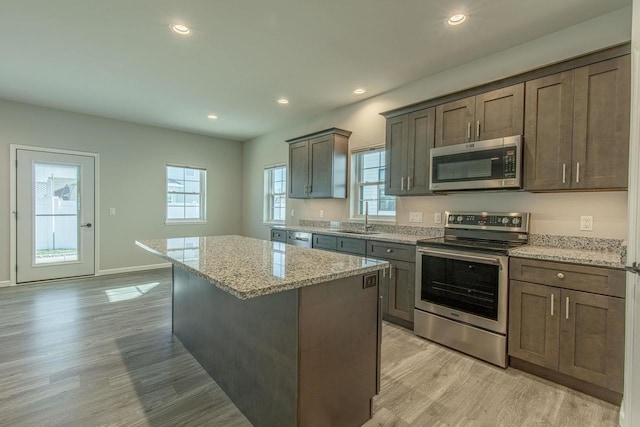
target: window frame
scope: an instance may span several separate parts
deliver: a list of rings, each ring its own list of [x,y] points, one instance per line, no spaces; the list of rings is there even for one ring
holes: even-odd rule
[[[275,165],[265,166],[263,173],[264,188],[263,193],[263,223],[270,225],[284,225],[286,221],[287,187],[288,176],[287,173],[287,164],[277,164]],[[284,219],[278,220],[273,219],[273,199],[278,195],[283,196],[285,205],[284,208]],[[276,169],[284,169],[284,184],[282,193],[275,193],[274,178],[274,173]]]
[[[364,213],[359,213],[359,205],[361,188],[366,185],[385,185],[385,181],[379,181],[363,183],[359,182],[359,173],[361,169],[361,155],[368,152],[375,151],[385,151],[385,144],[380,144],[371,146],[359,148],[351,151],[350,155],[351,165],[351,219],[358,220],[364,220]],[[377,215],[369,214],[369,219],[378,222],[389,222],[396,223],[397,205],[393,215]],[[392,197],[396,200],[396,196],[390,195],[386,197]],[[386,157],[385,160],[385,174],[387,173],[386,168]]]
[[[173,163],[165,163],[165,200],[164,204],[165,212],[165,225],[178,225],[201,224],[207,224],[207,171],[206,167],[200,165]],[[200,213],[199,218],[186,218],[182,219],[178,218],[168,218],[169,198],[169,194],[182,194],[183,196],[196,194],[200,196]],[[181,192],[169,191],[169,167],[194,170],[200,172],[200,192],[196,193],[190,192]]]

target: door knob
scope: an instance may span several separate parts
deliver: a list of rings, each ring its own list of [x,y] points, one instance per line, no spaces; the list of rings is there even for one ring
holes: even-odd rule
[[[92,226],[92,224],[90,223],[86,223],[88,224],[81,224],[80,227],[82,227],[91,228]]]

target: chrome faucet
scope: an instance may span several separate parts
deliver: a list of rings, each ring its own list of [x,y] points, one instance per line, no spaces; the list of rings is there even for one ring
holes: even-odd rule
[[[368,231],[371,226],[368,223],[368,202],[365,202],[365,213],[364,232],[366,233]]]

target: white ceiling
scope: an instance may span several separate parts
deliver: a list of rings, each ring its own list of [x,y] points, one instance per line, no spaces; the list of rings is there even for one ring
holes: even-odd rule
[[[630,5],[632,0],[198,0],[2,0],[0,6],[0,98],[13,100],[123,120],[200,133],[235,140],[247,140],[317,114],[376,95],[415,80]],[[443,24],[449,14],[462,10],[469,14],[468,22],[456,28]],[[171,23],[185,23],[193,28],[192,34],[182,38],[169,30]],[[286,107],[275,103],[281,95],[292,100]],[[358,86],[369,90],[362,96],[351,93]],[[218,120],[206,119],[211,112],[220,116]]]

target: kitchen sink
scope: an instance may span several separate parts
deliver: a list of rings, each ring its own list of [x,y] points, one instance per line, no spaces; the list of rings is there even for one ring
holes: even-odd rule
[[[352,230],[344,229],[340,229],[338,230],[334,230],[332,231],[343,233],[353,234],[366,235],[379,234],[379,232],[370,231]]]

